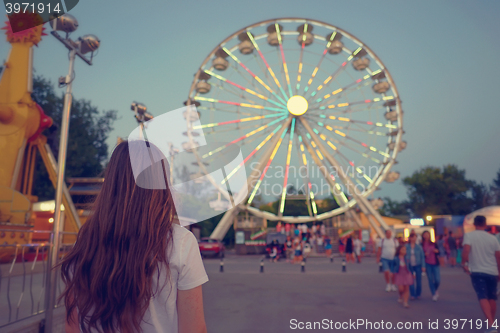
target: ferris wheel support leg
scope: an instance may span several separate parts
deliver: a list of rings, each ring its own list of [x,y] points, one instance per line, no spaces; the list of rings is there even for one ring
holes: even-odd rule
[[[377,224],[376,222],[371,215],[368,215],[367,217],[369,222],[377,234],[381,237],[385,237],[384,234],[384,233]]]
[[[318,147],[322,153],[328,161],[339,173],[339,175],[342,180],[356,200],[359,206],[362,211],[367,217],[369,221],[372,215],[385,230],[389,229],[387,225],[383,220],[380,215],[362,195],[358,195],[356,188],[351,180],[337,161],[326,149],[323,145],[314,131],[313,131],[308,122],[304,117],[300,117],[301,122],[316,143]],[[371,223],[377,233],[378,233],[380,237],[384,237],[383,233],[379,227],[374,223]]]
[[[365,215],[366,216],[369,223],[377,234],[378,235],[383,238],[384,237],[384,233],[379,226],[376,221],[371,214],[367,214],[368,209],[367,211],[366,207],[362,207],[362,203],[361,205],[358,201],[358,205]],[[354,216],[355,215],[359,220],[359,218],[355,212],[352,212]]]
[[[358,215],[355,211],[349,210],[344,213],[351,219],[355,221],[354,222],[358,225],[358,227],[362,228],[363,226],[363,225]]]
[[[269,147],[265,152],[259,161],[257,167],[253,167],[250,175],[247,179],[247,183],[238,194],[234,202],[242,203],[250,194],[255,183],[263,173],[266,166],[271,156],[273,151],[284,131],[286,131],[290,125],[293,118],[294,117],[290,115],[284,123],[281,129],[277,132],[269,143]],[[241,210],[238,206],[226,212],[209,237],[212,238],[222,240],[232,224],[233,217]]]
[[[240,210],[237,206],[227,211],[217,225],[210,236],[210,238],[222,240],[231,226],[233,222],[234,217],[237,215]]]
[[[371,216],[373,216],[382,227],[385,230],[383,231],[390,229],[389,227],[382,218],[382,216],[378,212],[371,204],[367,199],[361,196],[360,196],[362,200],[364,205],[365,205]]]

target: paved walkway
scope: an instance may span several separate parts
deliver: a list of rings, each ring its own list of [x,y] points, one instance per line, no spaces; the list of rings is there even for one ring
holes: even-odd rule
[[[305,274],[300,271],[300,265],[293,265],[285,262],[271,263],[265,260],[265,273],[259,273],[260,256],[227,256],[224,262],[224,273],[219,272],[219,259],[206,259],[204,263],[210,280],[203,287],[205,313],[209,332],[278,332],[299,331],[290,321],[295,318],[299,322],[320,322],[325,319],[335,327],[335,322],[346,322],[360,320],[370,321],[375,326],[359,326],[358,331],[372,332],[391,331],[395,329],[376,329],[377,323],[390,321],[394,326],[399,322],[410,323],[413,328],[405,331],[414,332],[484,332],[476,329],[476,320],[483,318],[468,276],[459,268],[443,268],[441,272],[441,297],[437,303],[432,301],[426,277],[423,277],[423,291],[421,300],[410,302],[410,309],[403,308],[397,301],[397,292],[385,293],[385,283],[374,258],[367,258],[362,264],[347,264],[347,273],[342,273],[341,261],[337,258],[333,264],[326,258],[312,258],[307,261]],[[457,329],[446,330],[446,319],[459,320]],[[429,329],[429,319],[433,322],[438,321],[438,330]],[[470,321],[463,329],[461,319],[472,320],[473,330]],[[317,329],[307,331],[326,331]],[[423,328],[417,328],[420,322]]]
[[[358,331],[371,332],[399,331],[395,327],[399,321],[413,327],[403,331],[414,332],[481,332],[485,331],[475,329],[476,321],[483,319],[468,276],[458,268],[453,269],[448,267],[441,270],[442,284],[440,290],[441,297],[438,302],[432,302],[426,278],[424,276],[422,299],[410,303],[410,309],[406,309],[396,302],[397,292],[385,293],[385,283],[374,258],[366,258],[362,264],[348,264],[346,273],[342,272],[341,260],[337,257],[333,265],[328,258],[310,258],[306,265],[306,272],[302,274],[300,265],[293,265],[285,262],[271,263],[265,260],[265,273],[259,273],[261,256],[244,256],[228,255],[224,260],[224,272],[220,274],[220,259],[205,259],[204,263],[210,279],[203,287],[205,314],[209,332],[225,333],[268,332],[295,332],[301,330],[292,328],[308,322],[320,322],[333,329],[306,330],[307,332],[348,331],[350,321],[364,320],[372,323],[372,327],[364,325],[359,326]],[[0,322],[8,320],[8,311],[4,299],[7,286],[2,282],[0,293]],[[26,326],[27,321],[11,326],[9,332],[36,332],[37,325],[32,325],[30,329],[21,327]],[[31,311],[31,297],[25,296],[20,308],[20,317],[24,316],[26,311]],[[64,317],[62,309],[57,314],[58,327],[54,332],[62,332]],[[20,276],[11,281],[12,294],[21,287]],[[446,329],[446,320],[458,320],[456,329]],[[429,320],[434,323],[438,320],[438,329],[429,329]],[[393,329],[387,329],[387,321],[393,325]],[[344,329],[334,329],[336,325],[344,325]],[[41,287],[34,282],[34,287],[37,291]],[[468,320],[463,328],[461,319]],[[378,325],[383,325],[384,329],[376,329]]]

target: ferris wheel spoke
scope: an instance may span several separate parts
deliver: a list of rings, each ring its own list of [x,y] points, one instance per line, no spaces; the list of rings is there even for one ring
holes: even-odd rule
[[[325,102],[331,98],[335,98],[333,99],[336,100],[343,96],[347,91],[352,91],[354,87],[355,88],[360,87],[362,83],[366,85],[370,83],[369,82],[368,79],[377,74],[381,72],[381,70],[380,69],[370,74],[366,75],[362,78],[360,78],[343,87],[338,89],[315,100],[312,104],[313,105],[317,104],[323,101],[325,101]]]
[[[302,142],[302,138],[297,132],[297,141],[296,150],[298,154],[298,157],[301,162],[301,164],[306,170],[306,177],[303,179],[308,202],[309,210],[313,209],[312,210],[312,215],[310,211],[310,215],[317,216],[317,206],[312,188],[312,184],[309,176],[309,172],[308,167],[309,169],[307,158],[304,149],[304,145]],[[300,146],[300,151],[299,149]]]
[[[326,138],[333,142],[334,142],[333,146],[329,145],[333,150],[339,151],[335,144],[342,146],[352,151],[361,155],[361,156],[371,160],[378,164],[384,163],[380,160],[370,155],[366,153],[374,153],[374,151],[367,148],[367,147],[363,146],[364,150],[365,148],[365,153],[353,147],[347,143],[343,141],[341,141],[327,135],[326,134]]]
[[[216,132],[213,127],[212,129],[211,127],[211,131],[204,132],[205,137],[206,136],[210,136],[217,135],[224,133],[231,133],[238,130],[243,130],[259,128],[257,127],[260,125],[256,124],[258,125],[243,126],[235,128],[230,128],[222,130],[218,128]]]
[[[214,86],[219,90],[225,94],[229,94],[232,95],[225,98],[227,99],[231,99],[236,98],[234,99],[242,100],[242,102],[246,102],[247,104],[256,105],[261,105],[260,101],[256,101],[250,98],[251,96],[246,95],[242,92],[231,86],[225,85],[225,86],[221,83],[219,84]],[[199,95],[196,95],[195,97],[206,98]],[[229,104],[227,105],[231,105],[233,104]]]
[[[281,85],[274,72],[268,63],[261,51],[253,36],[250,32],[246,32],[249,37],[253,45],[257,51],[260,57],[264,63],[268,71],[271,75],[274,80],[275,83],[285,98],[286,99],[288,99],[288,97]],[[285,101],[281,99],[282,102],[286,105]]]
[[[331,82],[335,80],[338,75],[346,68],[347,64],[351,62],[351,61],[362,49],[362,47],[359,47],[348,57],[346,61],[345,60],[337,70],[324,80],[322,84],[321,85],[317,87],[315,91],[311,93],[310,98],[311,99],[312,98],[320,91],[324,88],[328,86]]]
[[[380,160],[372,156],[360,151],[355,148],[354,148],[345,142],[333,139],[334,138],[329,137],[332,141],[348,149],[361,155],[362,156],[371,160],[378,164],[382,164],[383,162]]]
[[[287,103],[273,91],[266,83],[255,74],[237,58],[234,54],[230,52],[227,48],[223,47],[223,50],[237,63],[243,68],[260,84],[274,96],[279,100],[285,104]]]
[[[229,84],[244,91],[261,99],[282,108],[286,108],[286,105],[276,102],[275,101],[268,98],[267,97],[252,90],[244,87],[229,80],[213,72],[206,70],[204,72],[220,80],[221,81]]]
[[[355,190],[355,186],[353,180],[350,175],[345,172],[336,158],[331,155],[327,153],[326,148],[319,142],[317,142],[319,148],[324,154],[325,152],[328,162],[339,172],[339,176],[344,184],[345,184],[350,191],[355,191],[350,193],[358,200],[364,201],[362,195],[357,194]],[[317,130],[313,130],[313,129],[305,118],[300,118],[302,124],[306,129],[310,135],[313,139],[318,140],[316,135]]]
[[[346,122],[353,123],[359,125],[368,125],[374,127],[383,127],[391,129],[396,129],[397,127],[396,125],[378,122],[367,121],[355,120],[345,117],[341,117],[329,116],[328,118],[333,120],[337,120],[342,122]]]
[[[254,53],[252,55],[255,63],[257,64],[260,69],[262,74],[263,74],[265,79],[266,79],[266,83],[270,86],[271,86],[275,85],[275,81],[273,79],[270,75],[265,65],[260,57]]]
[[[302,72],[303,66],[303,55],[305,47],[305,43],[307,38],[306,34],[308,29],[308,23],[304,23],[304,33],[302,37],[302,41],[301,46],[299,61],[297,76],[297,81],[296,88],[295,90],[297,95],[300,89],[300,85]]]
[[[386,106],[380,104],[372,103],[373,104],[362,105],[362,107],[349,108],[345,109],[338,109],[335,111],[329,111],[329,113],[327,114],[334,115],[343,115],[357,113],[365,111],[376,110],[387,110]]]
[[[334,103],[328,105],[315,108],[312,109],[314,110],[321,110],[339,108],[349,107],[355,105],[371,104],[383,101],[389,101],[394,99],[394,96],[385,96],[381,98],[379,98],[367,99],[358,101],[350,102],[345,102],[336,104]]]
[[[375,152],[387,158],[390,158],[390,155],[385,152],[379,150],[375,147],[371,146],[352,137],[341,131],[333,129],[330,127],[326,127],[323,123],[319,122],[316,122],[318,125],[325,128],[331,132],[335,134],[350,140],[366,148],[370,151]],[[321,138],[321,135],[325,136],[323,135],[325,134],[319,134],[319,131],[315,128],[313,128]]]
[[[365,178],[370,184],[373,182],[370,177],[367,176],[360,168],[355,166],[354,162],[350,161],[345,157],[344,157],[349,165],[344,173],[346,176],[350,177],[351,181],[353,181],[358,184],[362,187],[364,192],[366,189],[366,185],[362,182],[360,180],[356,175],[354,172],[355,171],[359,174],[364,175],[362,176],[367,178]]]
[[[363,176],[363,178],[371,184],[373,181],[372,179],[361,170],[361,168],[357,167],[354,162],[348,159],[342,152],[338,151],[337,152],[343,159],[347,163],[352,167],[351,176],[354,177],[354,171]],[[356,180],[357,182],[361,184],[362,184],[357,178]]]
[[[275,23],[275,27],[277,35],[281,57],[283,68],[285,75],[289,93],[291,95],[288,97],[292,97],[293,95],[291,87],[290,79],[289,75],[288,68],[285,58],[285,56],[283,48],[281,35],[280,28],[278,23]]]
[[[263,89],[264,87],[256,80],[251,76],[250,75],[249,76],[247,71],[243,69],[244,68],[234,63],[231,63],[230,67],[250,86],[254,88],[254,89],[257,93],[264,94],[265,92],[270,93],[267,89]]]
[[[221,184],[225,183],[244,166],[247,161],[251,158],[263,147],[264,147],[267,142],[282,128],[283,124],[279,124],[274,130],[274,131],[269,134],[249,155],[234,169],[227,175],[227,177],[222,180]]]
[[[310,78],[307,83],[306,87],[304,89],[304,93],[306,93],[309,89],[309,88],[315,77],[327,53],[328,49],[333,41],[337,32],[333,32],[335,33],[332,33],[323,53],[318,63],[312,73]]]
[[[318,167],[320,172],[324,178],[331,187],[330,190],[335,200],[340,207],[344,207],[347,203],[348,199],[337,180],[337,178],[331,173],[327,173],[328,167],[324,162],[324,158],[322,153],[318,150],[318,145],[311,136],[308,131],[306,127],[306,137],[300,136],[303,138],[303,142],[311,157],[315,163]],[[297,131],[298,133],[302,132]],[[308,143],[307,138],[309,141]]]
[[[247,102],[247,104],[256,105],[260,105],[260,104],[244,95],[238,89],[238,91],[231,89],[233,87],[225,87],[221,84],[222,85],[215,85],[215,87],[224,92],[233,96],[238,99],[241,99]],[[233,113],[237,113],[243,115],[254,115],[257,113],[245,113],[238,109],[237,111],[232,110]],[[227,112],[231,112],[220,107],[218,107],[217,110],[223,110]],[[230,103],[228,106],[231,107]],[[262,113],[258,113],[256,114],[260,114]],[[214,104],[216,103],[211,103]]]
[[[255,104],[241,103],[229,101],[220,100],[212,98],[208,98],[199,96],[195,96],[194,99],[197,101],[205,101],[214,103],[218,103],[231,105],[249,108],[260,109],[272,111],[277,111],[275,112],[282,113],[287,111],[287,110],[283,108],[273,108]]]
[[[286,160],[285,175],[283,184],[283,188],[280,205],[280,212],[279,210],[280,215],[282,215],[284,211],[287,191],[288,180],[290,163],[291,159],[293,144],[293,138],[295,127],[295,123],[296,119],[294,118],[293,117],[290,129],[290,136],[289,140],[287,156]]]
[[[242,136],[226,144],[219,147],[214,150],[209,152],[202,156],[202,158],[205,158],[214,154],[230,146],[246,139],[264,130],[285,119],[286,119],[287,115],[277,119],[254,130],[249,132]]]
[[[198,106],[197,109],[198,110],[205,110],[210,111],[225,112],[230,113],[247,116],[254,116],[258,114],[254,113],[250,113],[238,111],[223,109],[225,108],[206,107],[202,106]]]
[[[359,120],[354,120],[350,118],[344,117],[331,116],[311,114],[305,115],[310,118],[310,117],[314,117],[322,119],[326,121],[333,120],[338,121],[344,123],[354,124],[360,127],[357,129],[350,129],[360,131],[371,134],[370,131],[371,130],[378,127],[381,128],[395,129],[399,127],[392,124],[383,123],[379,122],[365,121]],[[334,126],[334,128],[340,129],[342,128],[347,129],[350,127]],[[369,129],[364,128],[359,125],[367,125],[371,127]],[[386,137],[387,133],[381,133]]]
[[[321,137],[334,151],[339,152],[340,152],[338,148],[335,144],[343,146],[350,150],[355,152],[366,158],[368,158],[381,165],[382,161],[375,158],[367,154],[356,149],[344,142],[336,139],[318,131],[317,135],[322,135]],[[365,149],[367,148],[363,146]]]
[[[285,129],[282,133],[282,134],[275,147],[274,146],[274,150],[271,146],[270,149],[273,149],[272,153],[266,165],[263,170],[261,175],[254,188],[247,202],[249,206],[252,202],[258,190],[259,189],[263,179],[265,176],[276,154],[279,149],[284,138],[288,130],[289,129]]]
[[[208,128],[225,125],[238,123],[250,121],[258,120],[266,118],[276,117],[283,116],[284,112],[279,114],[269,114],[260,116],[256,116],[247,118],[243,118],[229,121],[215,123],[193,126],[193,129],[197,129]]]

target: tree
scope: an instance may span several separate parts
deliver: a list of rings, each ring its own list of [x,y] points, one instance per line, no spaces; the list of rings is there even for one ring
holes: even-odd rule
[[[496,177],[493,181],[493,183],[490,187],[490,205],[500,205],[500,168],[497,173]]]
[[[379,209],[379,213],[384,216],[392,217],[401,216],[405,216],[409,215],[408,210],[409,204],[407,201],[403,201],[399,202],[395,200],[393,200],[388,197],[383,197],[384,205]]]
[[[474,209],[477,209],[488,206],[491,204],[492,200],[493,188],[488,189],[488,186],[483,183],[478,183],[474,182],[471,189],[472,198],[474,202]]]
[[[117,118],[117,111],[111,111],[101,112],[86,99],[73,100],[71,110],[70,123],[65,177],[96,177],[103,171],[105,163],[108,157],[108,146],[105,142],[113,128],[112,124]],[[34,77],[32,99],[40,105],[46,114],[52,118],[54,125],[43,133],[47,137],[47,141],[56,159],[58,154],[61,121],[64,99],[63,94],[58,95],[51,82],[40,76]],[[49,200],[54,198],[54,189],[41,158],[37,158],[36,164],[33,194],[39,197],[39,200]]]
[[[499,189],[500,189],[500,168],[497,173],[497,175],[495,179],[493,181],[493,186],[494,186]]]
[[[474,187],[477,184],[473,181],[465,178],[465,170],[460,170],[456,165],[445,165],[442,169],[437,167],[425,167],[415,172],[410,176],[403,179],[403,184],[406,186],[409,199],[409,207],[416,216],[448,214],[451,215],[465,215],[476,209],[481,195],[481,189],[477,186],[474,199]]]

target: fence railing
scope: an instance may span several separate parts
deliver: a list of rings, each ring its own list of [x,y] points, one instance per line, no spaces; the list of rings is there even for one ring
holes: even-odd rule
[[[21,321],[41,314],[46,313],[47,295],[46,290],[50,290],[57,297],[62,294],[63,288],[58,268],[56,274],[57,278],[55,287],[50,285],[51,281],[49,277],[51,272],[48,262],[50,256],[53,249],[52,242],[48,242],[25,244],[8,244],[0,245],[0,254],[12,257],[12,261],[0,264],[0,331],[8,326]],[[63,244],[59,247],[57,256],[60,261],[73,246],[73,244]],[[53,234],[51,231],[30,230],[22,232]],[[61,232],[61,238],[66,234],[73,235],[77,233]],[[14,230],[2,229],[3,232],[20,231]],[[55,307],[61,306],[61,304],[57,304]]]

